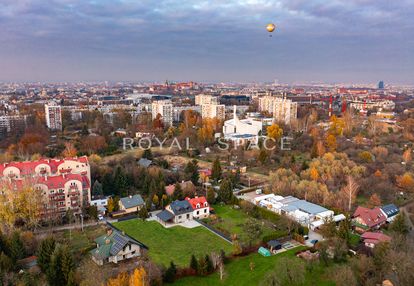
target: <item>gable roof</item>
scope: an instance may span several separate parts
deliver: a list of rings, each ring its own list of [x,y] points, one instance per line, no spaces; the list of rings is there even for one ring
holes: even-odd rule
[[[176,200],[170,204],[171,209],[175,215],[178,215],[188,213],[193,211],[193,209],[188,201],[184,200],[182,201]]]
[[[157,214],[156,216],[160,219],[165,222],[167,222],[173,218],[174,218],[174,214],[173,214],[170,212],[166,210],[163,210],[163,211]]]
[[[209,205],[205,197],[203,196],[199,197],[191,198],[191,199],[187,197],[186,199],[190,204],[194,211],[196,209],[203,208],[208,207]],[[207,205],[206,206],[203,204],[207,203]],[[197,208],[197,206],[199,203],[199,207]]]
[[[369,228],[373,227],[385,222],[386,221],[386,217],[382,212],[380,208],[376,207],[372,209],[367,208],[359,206],[358,206],[355,212],[354,213],[353,217],[359,217]]]
[[[108,258],[108,257],[117,255],[126,245],[131,244],[135,244],[141,246],[139,247],[147,248],[145,245],[134,239],[125,234],[124,234],[117,230],[111,229],[112,230],[110,234],[106,234],[99,237],[95,239],[96,244],[97,242],[98,247],[90,251],[91,255],[100,260]]]
[[[396,205],[392,204],[388,204],[381,207],[381,209],[387,217],[388,218],[397,215],[399,213],[399,209]]]
[[[391,239],[392,238],[382,233],[376,232],[366,232],[362,234],[361,237],[364,241],[364,242],[369,243],[377,244],[381,242],[389,242]]]
[[[144,205],[145,203],[141,196],[138,194],[132,196],[121,198],[120,201],[124,207],[128,209],[129,208],[140,206]]]

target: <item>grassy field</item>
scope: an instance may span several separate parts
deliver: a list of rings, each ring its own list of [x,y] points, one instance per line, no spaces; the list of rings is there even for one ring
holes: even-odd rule
[[[226,274],[224,280],[220,281],[218,273],[215,273],[205,277],[188,277],[178,280],[173,284],[179,286],[196,285],[200,286],[221,285],[231,286],[248,285],[250,286],[259,285],[269,271],[277,271],[278,263],[281,257],[286,256],[293,257],[295,252],[296,252],[302,248],[296,248],[283,253],[269,257],[264,257],[258,254],[254,254],[234,260],[225,265],[225,272]],[[311,273],[307,271],[305,286],[309,285],[328,286],[336,284],[324,279],[324,268],[321,266],[316,266]],[[255,266],[253,271],[250,270],[250,263],[253,262]]]
[[[167,265],[172,261],[179,266],[188,266],[192,254],[199,256],[203,256],[212,252],[218,252],[222,249],[227,253],[232,252],[232,245],[203,227],[197,227],[192,229],[188,229],[180,226],[176,226],[172,228],[165,228],[157,222],[153,221],[148,222],[136,219],[114,223],[115,226],[134,238],[143,243],[150,248],[148,252],[150,257],[154,262]]]
[[[236,234],[241,242],[245,243],[249,240],[243,228],[244,223],[250,218],[248,215],[241,210],[232,208],[231,206],[223,205],[214,205],[213,207],[216,215],[219,217],[219,221],[214,221],[207,219],[207,222],[215,228],[222,231],[224,230],[231,235]],[[257,238],[256,243],[259,243],[264,235],[267,235],[275,232],[270,224],[266,223],[262,227],[262,232],[261,236]],[[257,222],[259,223],[263,223],[263,220]]]

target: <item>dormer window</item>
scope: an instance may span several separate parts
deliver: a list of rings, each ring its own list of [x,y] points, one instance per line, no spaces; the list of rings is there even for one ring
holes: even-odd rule
[[[206,203],[205,201],[204,206],[207,207],[208,205],[207,201]]]
[[[200,208],[200,204],[198,203],[196,206],[196,208]]]

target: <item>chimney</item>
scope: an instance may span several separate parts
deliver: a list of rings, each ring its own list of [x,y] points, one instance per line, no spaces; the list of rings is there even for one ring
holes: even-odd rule
[[[48,178],[48,177],[46,174],[45,179],[46,182]]]
[[[129,195],[129,198],[132,199],[132,195]]]

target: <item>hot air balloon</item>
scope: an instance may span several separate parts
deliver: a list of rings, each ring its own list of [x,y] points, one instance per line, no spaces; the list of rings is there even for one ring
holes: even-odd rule
[[[272,23],[271,23],[266,26],[266,30],[270,33],[272,33],[276,28],[276,26]],[[273,37],[271,36],[273,35],[269,34],[270,37]]]

